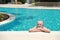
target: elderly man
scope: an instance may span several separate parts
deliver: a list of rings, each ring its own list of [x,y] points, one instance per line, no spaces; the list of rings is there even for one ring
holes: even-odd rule
[[[29,32],[43,32],[50,33],[50,30],[44,27],[43,25],[43,21],[38,21],[37,26],[29,30]]]

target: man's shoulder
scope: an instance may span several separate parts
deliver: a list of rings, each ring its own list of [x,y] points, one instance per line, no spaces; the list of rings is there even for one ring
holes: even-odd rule
[[[32,29],[36,29],[36,26],[32,28]]]
[[[46,27],[44,27],[44,29],[49,29]]]
[[[36,26],[32,28],[29,30],[36,29]]]

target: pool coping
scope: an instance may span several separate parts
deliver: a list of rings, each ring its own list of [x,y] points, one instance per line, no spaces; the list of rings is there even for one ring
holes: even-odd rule
[[[0,31],[0,33],[7,32],[15,32],[15,33],[19,32],[24,33],[24,32],[29,33],[46,33],[44,32],[35,32],[23,31],[15,31],[11,30],[13,31]],[[50,33],[51,33],[55,32],[60,33],[60,31],[50,31]]]
[[[26,32],[22,31],[15,31],[17,32],[12,31],[8,32],[10,31],[2,31],[4,32],[0,32],[0,40],[26,40],[24,39],[29,40],[59,40],[60,38],[60,32],[53,32],[49,33],[37,32],[30,32],[24,31]]]

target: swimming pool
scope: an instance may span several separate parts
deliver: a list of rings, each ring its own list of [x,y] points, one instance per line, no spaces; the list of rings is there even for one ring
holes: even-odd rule
[[[58,10],[54,9],[36,9],[22,8],[8,8],[0,7],[0,12],[3,12],[12,14],[16,16],[16,19],[13,21],[4,25],[1,25],[0,27],[0,31],[28,31],[29,29],[34,27],[34,25],[35,27],[38,20],[43,20],[44,22],[44,26],[48,28],[53,31],[60,31],[60,10],[56,9]]]

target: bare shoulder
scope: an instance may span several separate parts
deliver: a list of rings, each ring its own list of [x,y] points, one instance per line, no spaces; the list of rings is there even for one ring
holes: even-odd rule
[[[49,28],[43,27],[44,29],[48,29]]]
[[[32,30],[36,29],[36,27],[35,27],[33,28],[29,29]]]
[[[48,28],[44,27],[43,29],[50,31]]]

